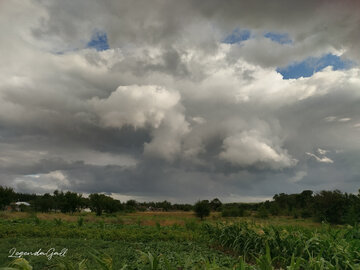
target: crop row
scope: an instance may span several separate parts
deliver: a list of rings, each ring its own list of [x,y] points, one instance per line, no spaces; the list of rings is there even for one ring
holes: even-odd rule
[[[242,223],[229,225],[219,224],[207,224],[203,226],[204,234],[208,235],[212,240],[212,244],[219,247],[233,252],[244,257],[248,262],[257,262],[258,258],[267,254],[267,258],[274,267],[286,269],[292,263],[296,263],[300,269],[360,269],[360,229],[358,226],[345,228],[334,228],[325,225],[320,229],[309,229],[298,227],[292,227],[270,226],[261,227],[254,224]]]

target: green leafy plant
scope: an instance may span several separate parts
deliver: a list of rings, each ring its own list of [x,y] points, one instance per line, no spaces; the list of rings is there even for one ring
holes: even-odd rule
[[[54,218],[54,221],[57,226],[63,225],[61,224],[63,223],[61,218]]]
[[[0,270],[32,270],[33,268],[26,259],[22,258],[17,258],[8,265],[8,267],[6,267],[0,268]]]
[[[77,221],[78,226],[81,227],[83,226],[84,222],[84,218],[83,217],[79,217]]]
[[[141,258],[146,265],[148,270],[156,270],[160,269],[160,259],[162,255],[155,256],[149,252],[147,253],[140,251],[139,251],[141,255]]]

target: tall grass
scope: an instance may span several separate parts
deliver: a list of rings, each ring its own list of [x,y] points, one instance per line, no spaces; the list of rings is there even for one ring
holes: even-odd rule
[[[208,224],[203,225],[203,232],[208,235],[213,244],[232,251],[244,257],[246,261],[255,262],[258,264],[271,262],[272,266],[285,269],[285,267],[290,265],[293,269],[316,269],[319,267],[325,269],[360,269],[360,230],[358,226],[342,229],[332,228],[325,225],[321,229],[313,230],[297,227],[267,226],[263,227],[247,223],[240,223],[230,225],[218,224],[214,225]]]

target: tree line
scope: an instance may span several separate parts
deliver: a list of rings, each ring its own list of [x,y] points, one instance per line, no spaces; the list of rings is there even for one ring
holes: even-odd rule
[[[323,221],[334,224],[350,224],[352,225],[360,223],[360,188],[358,194],[344,193],[338,190],[328,191],[324,190],[316,193],[310,190],[306,190],[297,194],[289,194],[281,193],[273,196],[273,200],[257,203],[248,204],[242,203],[232,203],[223,205],[222,210],[222,216],[245,216],[255,212],[255,216],[262,218],[266,218],[270,215],[275,216],[292,216],[295,218],[312,218],[317,221]]]
[[[223,203],[218,199],[197,201],[194,205],[190,204],[173,204],[167,201],[157,202],[138,202],[134,200],[130,200],[122,202],[104,194],[95,193],[85,197],[80,194],[68,191],[66,192],[56,190],[51,194],[47,193],[43,195],[16,193],[12,188],[0,186],[0,210],[4,210],[8,206],[19,201],[31,203],[30,209],[34,211],[48,212],[53,211],[67,213],[72,213],[88,208],[98,215],[123,211],[129,212],[150,210],[155,211],[194,211],[201,219],[209,215],[211,211],[221,212],[223,217],[238,217],[250,215],[254,215],[261,218],[266,218],[270,215],[275,216],[293,216],[296,218],[313,218],[319,221],[324,221],[335,224],[355,224],[360,222],[360,191],[356,194],[344,193],[338,190],[314,192],[309,189],[297,194],[289,194],[281,193],[273,196],[273,200],[257,203]]]
[[[85,197],[81,194],[69,191],[65,192],[56,190],[52,194],[46,193],[42,195],[21,193],[16,193],[12,188],[0,186],[0,210],[4,210],[5,208],[14,206],[14,202],[26,202],[30,203],[30,207],[19,206],[19,207],[28,208],[33,211],[46,212],[52,211],[66,213],[74,213],[88,208],[89,209],[99,215],[103,213],[113,213],[121,211],[131,212],[136,211],[154,210],[155,211],[189,211],[193,210],[193,206],[190,204],[173,204],[167,201],[157,202],[138,202],[135,200],[129,200],[125,202],[122,202],[104,194],[95,193]]]

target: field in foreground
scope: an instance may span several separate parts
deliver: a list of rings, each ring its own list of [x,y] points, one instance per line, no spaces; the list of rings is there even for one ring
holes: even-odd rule
[[[45,256],[23,256],[34,269],[360,269],[360,227],[335,227],[314,223],[308,220],[297,220],[285,217],[262,220],[249,218],[231,219],[220,218],[216,212],[203,223],[194,218],[192,213],[177,212],[167,213],[137,213],[97,217],[92,214],[65,215],[61,214],[35,214],[2,212],[0,216],[0,266],[6,266],[15,259],[9,257],[9,250],[15,247],[17,251],[35,252],[40,249],[45,252],[52,248],[58,251],[68,249],[64,257],[55,255],[50,260]]]

